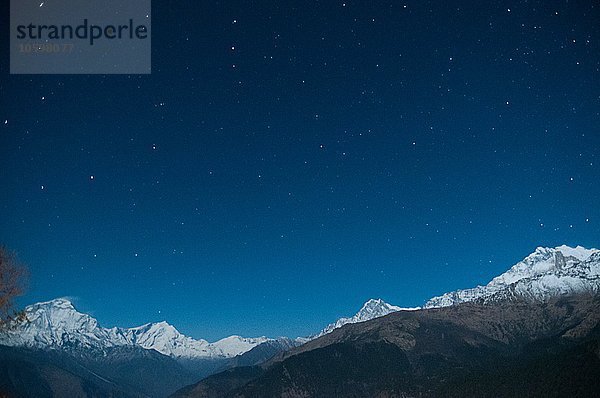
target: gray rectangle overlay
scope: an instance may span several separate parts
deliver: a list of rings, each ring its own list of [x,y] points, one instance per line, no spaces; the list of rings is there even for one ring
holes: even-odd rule
[[[11,0],[10,21],[10,74],[151,74],[151,0],[15,0]]]

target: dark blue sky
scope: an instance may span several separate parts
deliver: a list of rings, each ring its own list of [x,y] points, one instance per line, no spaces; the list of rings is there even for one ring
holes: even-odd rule
[[[148,76],[9,75],[7,55],[0,60],[0,241],[16,251],[31,270],[30,288],[21,305],[62,296],[73,296],[80,309],[93,313],[104,326],[130,326],[165,319],[186,334],[212,340],[232,334],[307,336],[340,316],[353,314],[367,298],[380,297],[396,305],[415,306],[436,294],[485,282],[540,246],[575,245],[600,247],[600,8],[596,1],[539,1],[273,2],[154,1],[152,23],[153,73]],[[2,5],[2,53],[8,54],[8,4]]]

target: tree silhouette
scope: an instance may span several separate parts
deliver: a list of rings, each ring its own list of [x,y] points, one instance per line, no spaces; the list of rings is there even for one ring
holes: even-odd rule
[[[15,318],[22,318],[23,312],[16,312],[14,308],[14,299],[24,293],[27,275],[27,268],[19,262],[15,254],[4,246],[0,245],[0,326]]]

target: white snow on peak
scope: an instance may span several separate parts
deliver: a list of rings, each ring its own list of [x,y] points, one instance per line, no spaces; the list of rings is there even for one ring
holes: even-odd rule
[[[18,323],[0,334],[0,345],[23,346],[42,348],[81,348],[102,350],[111,347],[132,345],[155,350],[166,355],[177,358],[229,358],[241,354],[270,339],[265,337],[253,338],[243,338],[239,336],[233,336],[211,343],[202,339],[196,340],[182,334],[174,327],[166,322],[151,323],[131,328],[104,328],[99,325],[96,319],[86,314],[78,312],[68,299],[62,298],[32,305],[25,308],[27,320]]]
[[[536,300],[543,300],[554,296],[587,292],[600,292],[600,251],[596,249],[589,249],[579,246],[574,248],[562,245],[555,248],[539,247],[524,259],[513,266],[506,272],[494,278],[486,285],[468,289],[454,291],[431,299],[425,304],[425,308],[443,307],[471,301],[486,302],[499,301],[519,297]]]
[[[366,321],[387,315],[393,312],[401,311],[416,310],[420,308],[404,308],[392,305],[387,303],[381,299],[371,299],[364,303],[362,307],[354,316],[347,318],[346,317],[338,319],[335,323],[331,323],[318,334],[311,337],[316,338],[332,332],[332,331],[350,323],[357,323]]]
[[[569,256],[574,257],[581,261],[587,260],[591,255],[598,252],[600,250],[594,248],[590,249],[587,249],[579,245],[574,248],[564,245],[562,245],[555,248],[555,250],[562,252],[564,256],[568,257]]]

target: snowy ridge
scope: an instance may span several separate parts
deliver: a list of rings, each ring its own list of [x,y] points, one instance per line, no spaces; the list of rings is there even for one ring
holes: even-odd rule
[[[78,312],[69,300],[62,298],[28,306],[25,310],[27,319],[0,335],[0,344],[11,346],[22,346],[42,348],[53,348],[74,349],[78,348],[102,350],[111,347],[131,345],[154,350],[171,357],[195,359],[202,358],[231,358],[246,352],[260,344],[272,340],[265,337],[253,338],[245,338],[238,336],[231,336],[213,343],[201,339],[197,340],[183,335],[166,322],[152,323],[132,328],[101,328],[96,319],[86,314]]]
[[[486,286],[478,286],[474,288],[454,291],[431,299],[425,304],[424,308],[444,307],[471,301],[490,303],[519,297],[534,300],[544,300],[555,296],[587,292],[596,293],[600,291],[600,250],[594,249],[587,249],[580,246],[573,248],[566,246],[561,246],[554,248],[539,247],[531,254],[504,273],[494,278]]]
[[[332,331],[350,323],[357,323],[366,321],[387,315],[390,313],[405,310],[416,310],[420,308],[403,308],[389,304],[380,299],[369,299],[362,307],[357,314],[349,318],[341,318],[325,327],[322,331],[312,338],[316,338],[332,332]]]

